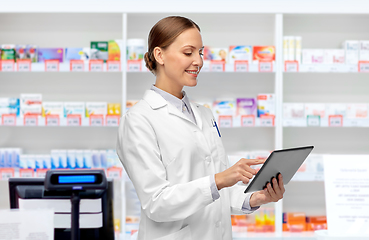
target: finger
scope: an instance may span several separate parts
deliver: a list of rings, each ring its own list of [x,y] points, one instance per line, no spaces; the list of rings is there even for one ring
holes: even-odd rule
[[[247,177],[249,179],[253,178],[254,174],[250,173],[249,171],[241,170],[241,174],[245,177]]]
[[[268,183],[267,186],[268,191],[273,201],[276,201],[277,197],[275,192],[274,191],[274,190],[271,185],[271,183]]]
[[[278,178],[279,177],[278,183],[281,190],[283,194],[285,193],[284,182],[283,183],[283,178],[282,174],[279,174]]]
[[[283,196],[283,194],[278,183],[276,178],[274,178],[272,179],[273,185],[273,189],[276,194],[276,196],[277,200],[281,199]]]
[[[264,163],[266,159],[243,159],[246,164],[250,166],[253,165],[257,165],[262,164]]]
[[[244,171],[246,171],[252,174],[253,175],[257,174],[256,173],[256,170],[252,168],[244,162],[240,161],[239,162],[238,167],[239,167]]]

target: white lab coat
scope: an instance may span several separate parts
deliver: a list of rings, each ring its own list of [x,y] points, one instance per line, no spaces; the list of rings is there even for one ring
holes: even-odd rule
[[[181,112],[154,91],[148,90],[142,99],[123,116],[119,129],[117,147],[117,152],[135,188],[141,203],[141,217],[138,235],[138,240],[149,240],[153,239],[168,240],[232,240],[231,220],[230,215],[248,213],[241,210],[244,201],[247,195],[242,192],[246,188],[238,185],[220,190],[220,198],[214,201],[211,193],[209,176],[222,171],[228,168],[228,160],[221,139],[212,123],[213,116],[210,110],[198,104],[191,104],[196,120],[197,125],[192,122]]]

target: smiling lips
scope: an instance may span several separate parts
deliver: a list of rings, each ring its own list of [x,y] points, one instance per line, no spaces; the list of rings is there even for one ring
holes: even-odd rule
[[[185,70],[187,73],[195,75],[198,75],[199,71],[197,70],[193,71],[187,70]]]

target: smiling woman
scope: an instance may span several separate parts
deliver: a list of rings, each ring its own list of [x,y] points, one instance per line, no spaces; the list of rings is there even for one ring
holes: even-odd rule
[[[150,31],[148,42],[149,49],[145,56],[146,66],[156,75],[156,82],[145,94],[143,98],[122,117],[118,133],[117,152],[129,177],[132,181],[141,203],[141,219],[138,234],[138,240],[158,239],[163,240],[187,240],[194,239],[215,240],[232,240],[231,214],[244,214],[253,212],[262,204],[281,199],[284,192],[282,176],[273,180],[273,188],[270,183],[264,190],[252,193],[243,194],[244,188],[236,183],[240,181],[247,183],[257,172],[249,166],[263,163],[265,160],[242,159],[230,168],[217,125],[210,109],[191,102],[182,87],[186,86],[193,87],[197,85],[197,77],[203,65],[202,55],[203,44],[199,26],[189,19],[182,17],[168,17],[159,21]]]

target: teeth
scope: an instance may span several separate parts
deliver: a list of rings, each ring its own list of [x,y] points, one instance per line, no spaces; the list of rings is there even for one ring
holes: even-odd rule
[[[197,74],[199,72],[195,71],[186,71],[189,73],[193,74]]]

